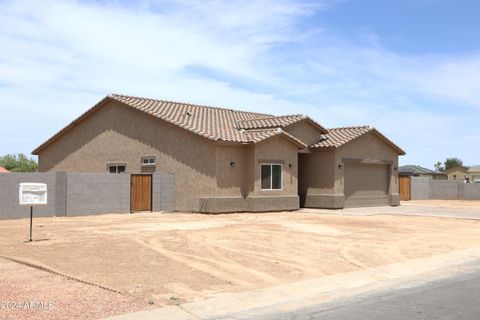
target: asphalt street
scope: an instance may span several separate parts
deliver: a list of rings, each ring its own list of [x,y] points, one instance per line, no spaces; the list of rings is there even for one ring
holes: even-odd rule
[[[312,319],[331,320],[428,320],[436,319],[450,320],[480,320],[480,269],[472,273],[461,274],[448,278],[425,284],[417,287],[397,289],[393,288],[380,292],[332,303],[323,304],[305,309],[281,314],[277,314],[256,318],[266,320],[308,320]]]

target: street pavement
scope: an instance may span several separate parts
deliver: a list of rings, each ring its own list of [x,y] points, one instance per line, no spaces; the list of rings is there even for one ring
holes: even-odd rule
[[[281,313],[255,318],[261,320],[373,320],[429,320],[433,319],[442,320],[480,320],[480,268],[473,272],[456,275],[445,279],[439,280],[416,287],[399,289],[393,288],[380,292],[336,302],[317,305],[300,310]],[[240,315],[228,317],[228,319],[245,319]]]

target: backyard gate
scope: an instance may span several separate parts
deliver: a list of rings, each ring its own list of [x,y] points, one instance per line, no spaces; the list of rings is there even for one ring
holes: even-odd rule
[[[132,174],[131,177],[131,212],[142,211],[152,211],[152,175]]]
[[[411,185],[409,176],[399,176],[399,188],[400,200],[402,201],[406,201],[411,200],[411,191],[410,187]]]

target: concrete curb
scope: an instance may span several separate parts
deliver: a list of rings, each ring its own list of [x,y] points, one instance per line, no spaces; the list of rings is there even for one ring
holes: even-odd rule
[[[402,280],[430,272],[462,265],[480,260],[480,247],[469,249],[427,258],[422,258],[380,267],[334,275],[277,286],[239,293],[228,293],[202,300],[185,303],[178,306],[171,306],[149,311],[139,312],[107,318],[111,320],[170,319],[188,320],[193,319],[214,319],[224,317],[228,315],[262,309],[262,313],[292,310],[330,300],[335,297],[335,293],[342,290],[376,286],[382,282],[394,282],[398,283]]]

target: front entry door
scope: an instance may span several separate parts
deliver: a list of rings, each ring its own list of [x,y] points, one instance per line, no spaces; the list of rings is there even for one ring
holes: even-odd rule
[[[142,211],[152,211],[152,175],[139,175],[131,174],[131,212]]]

